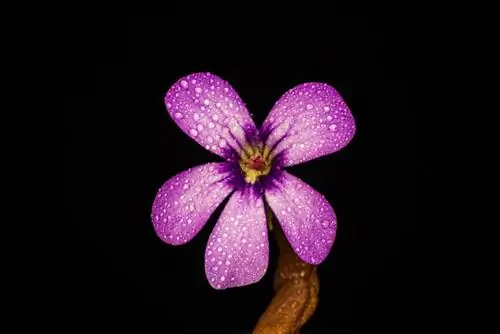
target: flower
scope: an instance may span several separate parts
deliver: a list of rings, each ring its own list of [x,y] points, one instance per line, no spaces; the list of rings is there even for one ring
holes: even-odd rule
[[[208,150],[222,157],[226,161],[205,164],[191,168],[174,176],[163,184],[153,201],[152,220],[156,234],[165,242],[172,245],[182,245],[193,239],[216,209],[226,198],[230,197],[209,238],[205,253],[205,272],[211,286],[217,290],[257,283],[264,275],[268,267],[269,249],[264,198],[274,214],[292,248],[303,261],[315,265],[320,264],[330,252],[336,235],[337,220],[335,212],[324,196],[298,178],[288,173],[284,168],[336,152],[346,146],[354,136],[356,128],[354,119],[349,108],[335,89],[324,83],[310,82],[301,84],[287,91],[276,103],[259,131],[238,94],[228,82],[211,73],[193,73],[178,80],[166,93],[165,101],[168,112],[179,127],[193,139]]]

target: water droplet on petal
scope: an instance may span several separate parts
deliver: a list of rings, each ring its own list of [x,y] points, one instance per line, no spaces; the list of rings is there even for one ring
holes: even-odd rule
[[[311,104],[307,104],[306,107],[307,110],[309,110],[313,109],[313,105]]]
[[[328,111],[327,112],[331,109],[327,106],[325,106],[324,109],[324,111]]]
[[[175,115],[175,116],[177,119],[181,119],[183,116],[183,114],[179,112],[178,111]]]
[[[215,127],[215,124],[213,122],[209,122],[208,127],[211,129]]]
[[[321,223],[321,224],[324,228],[328,228],[330,226],[331,222],[332,221],[327,220],[323,220]]]
[[[211,102],[207,99],[205,99],[203,103],[208,106],[210,103]]]
[[[328,115],[327,117],[327,121],[331,121],[332,120],[332,116]]]
[[[199,134],[198,133],[196,129],[190,129],[190,131],[189,131],[192,136],[195,137]]]
[[[200,117],[199,116],[197,113],[194,113],[193,116],[194,120],[197,121],[198,121]]]
[[[219,145],[221,148],[225,147],[227,143],[226,140],[222,139],[221,141],[220,139]]]
[[[203,125],[202,124],[198,124],[197,127],[198,131],[202,131],[203,129]]]
[[[181,82],[181,86],[184,88],[187,88],[188,86],[188,82],[186,80],[182,80]]]
[[[213,120],[216,121],[220,118],[219,117],[217,114],[214,114],[212,117]]]
[[[203,90],[199,87],[196,87],[195,90],[196,93],[201,93],[202,91]]]
[[[331,124],[329,127],[330,130],[333,131],[338,127],[334,124]]]

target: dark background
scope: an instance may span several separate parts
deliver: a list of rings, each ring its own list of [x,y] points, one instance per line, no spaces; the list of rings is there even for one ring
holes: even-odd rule
[[[409,302],[414,284],[404,264],[408,261],[403,251],[408,236],[416,223],[415,186],[415,116],[410,110],[403,46],[394,34],[394,29],[384,27],[368,16],[336,17],[305,30],[299,27],[292,32],[288,26],[260,31],[257,22],[246,24],[235,18],[218,28],[210,19],[198,24],[182,19],[185,13],[178,11],[166,17],[137,17],[113,21],[105,20],[84,24],[68,44],[69,51],[78,57],[67,67],[69,76],[65,124],[68,137],[65,154],[66,206],[77,229],[71,241],[77,256],[68,262],[69,275],[67,294],[72,303],[70,312],[80,324],[99,328],[105,325],[130,327],[134,324],[152,326],[165,333],[231,333],[251,330],[273,296],[272,281],[277,253],[272,243],[271,266],[262,281],[248,287],[217,291],[211,288],[205,278],[203,261],[205,244],[222,206],[191,243],[176,247],[165,244],[155,235],[150,219],[151,205],[157,190],[170,177],[192,166],[219,159],[182,133],[168,116],[163,103],[164,94],[177,79],[192,72],[209,71],[229,81],[238,91],[259,126],[275,102],[286,90],[306,81],[325,81],[338,90],[351,108],[357,123],[357,134],[351,143],[338,153],[290,168],[292,172],[324,194],[338,215],[337,238],[331,254],[320,267],[320,303],[314,315],[304,329],[305,333],[346,333],[360,329],[401,331],[411,307]]]

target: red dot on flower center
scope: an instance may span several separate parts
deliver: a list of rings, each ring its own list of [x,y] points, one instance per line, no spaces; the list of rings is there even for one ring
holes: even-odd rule
[[[251,157],[250,158],[248,164],[249,167],[255,170],[261,170],[265,168],[265,160],[259,155],[255,155]]]

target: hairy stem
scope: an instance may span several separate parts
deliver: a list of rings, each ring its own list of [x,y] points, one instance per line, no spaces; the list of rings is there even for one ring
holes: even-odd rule
[[[270,304],[262,315],[253,331],[253,334],[264,334],[268,333],[281,334],[295,334],[299,333],[301,327],[309,320],[316,308],[318,302],[319,280],[317,273],[317,267],[306,263],[299,258],[290,246],[278,224],[271,225],[272,216],[268,215],[268,223],[273,229],[279,248],[279,253],[278,266],[274,278],[274,285],[275,295]],[[269,209],[268,213],[272,214]]]

